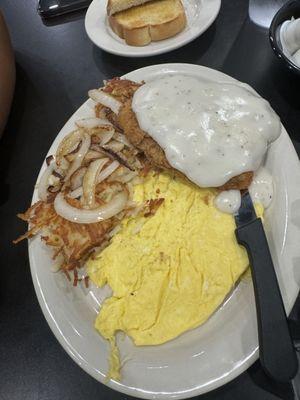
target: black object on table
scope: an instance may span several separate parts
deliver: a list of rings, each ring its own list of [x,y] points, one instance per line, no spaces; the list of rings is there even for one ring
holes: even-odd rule
[[[65,14],[76,11],[82,10],[87,8],[91,2],[91,0],[39,0],[37,10],[42,18],[53,18]]]
[[[257,218],[255,210],[250,194],[248,190],[242,193],[241,200],[241,205],[238,211],[235,215],[235,221],[237,227],[235,231],[237,242],[246,248],[250,263],[256,306],[259,349],[259,357],[262,368],[267,375],[278,382],[289,382],[296,376],[298,369],[298,362],[295,348],[292,340],[284,307],[268,243],[261,218]]]
[[[59,18],[46,26],[36,12],[36,1],[2,0],[0,6],[7,20],[16,54],[17,68],[17,83],[13,107],[6,131],[0,142],[0,236],[1,240],[0,317],[0,400],[83,400],[104,399],[124,400],[130,397],[113,391],[97,382],[72,361],[55,339],[40,310],[31,280],[26,242],[13,246],[10,242],[24,231],[24,224],[15,218],[17,212],[25,210],[30,203],[33,189],[39,169],[52,142],[63,125],[72,114],[83,102],[89,89],[99,86],[102,80],[148,65],[169,62],[183,62],[203,65],[220,70],[251,85],[268,100],[279,115],[300,155],[300,133],[299,126],[300,104],[299,100],[300,82],[280,65],[269,44],[268,28],[256,25],[249,17],[248,1],[238,0],[223,0],[220,13],[215,23],[199,38],[182,48],[153,58],[132,59],[114,56],[101,51],[90,42],[84,30],[84,12]],[[277,384],[267,378],[257,361],[250,369],[228,384],[210,393],[200,396],[201,400],[253,400],[297,399],[296,391],[300,389],[300,380],[297,375],[293,385]],[[299,335],[300,313],[300,298],[292,311],[292,331]],[[259,1],[250,0],[250,6],[257,5]],[[258,15],[251,9],[251,17]]]

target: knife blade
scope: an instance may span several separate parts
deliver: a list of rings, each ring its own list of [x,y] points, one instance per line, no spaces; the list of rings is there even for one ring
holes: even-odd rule
[[[261,219],[257,217],[249,192],[245,191],[241,197],[241,205],[238,211],[234,216],[237,227],[235,231],[236,237],[239,244],[246,248],[249,259],[254,289],[256,306],[258,331],[259,351],[261,364],[267,375],[279,382],[287,382],[293,378],[296,374],[298,369],[298,361],[289,330],[287,319],[278,283],[273,263],[263,225]]]

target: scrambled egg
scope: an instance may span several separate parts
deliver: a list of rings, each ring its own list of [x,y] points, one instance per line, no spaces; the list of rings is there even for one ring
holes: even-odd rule
[[[247,268],[249,263],[246,251],[237,244],[234,231],[235,223],[232,216],[222,213],[215,208],[213,202],[216,193],[215,189],[202,189],[187,181],[164,173],[156,175],[152,173],[143,182],[135,187],[134,200],[138,203],[157,198],[165,198],[155,215],[148,217],[140,216],[125,220],[121,229],[113,238],[110,245],[99,254],[94,260],[90,259],[88,263],[88,272],[91,279],[97,286],[110,285],[114,294],[104,302],[96,319],[95,326],[102,336],[110,341],[112,350],[110,358],[110,378],[119,379],[120,362],[115,341],[115,332],[122,331],[131,337],[135,345],[158,345],[174,338],[186,331],[194,328],[206,321],[222,302],[235,283]],[[257,205],[257,214],[262,215],[262,207]]]

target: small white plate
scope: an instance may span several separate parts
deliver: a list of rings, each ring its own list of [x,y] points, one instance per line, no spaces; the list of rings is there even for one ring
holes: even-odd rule
[[[121,382],[110,381],[107,386],[129,395],[149,399],[181,399],[202,394],[223,385],[247,369],[258,357],[258,346],[255,305],[251,278],[242,279],[220,308],[211,317],[206,323],[161,346],[137,347],[127,338],[119,343],[122,359],[127,359],[122,372],[123,378]],[[29,253],[32,276],[39,303],[50,327],[58,340],[73,360],[98,381],[104,383],[104,376],[108,369],[109,345],[94,329],[94,319],[108,291],[91,286],[88,290],[80,285],[76,288],[69,284],[63,274],[51,272],[52,259],[49,251],[42,243],[39,236],[29,241]],[[299,160],[287,133],[282,126],[282,133],[279,139],[270,146],[266,160],[266,166],[272,173],[275,180],[276,189],[273,203],[265,214],[265,227],[286,311],[290,312],[299,290],[300,272],[299,260],[300,256],[299,238],[300,218],[300,175]],[[135,81],[148,81],[167,73],[182,73],[218,81],[233,82],[233,78],[211,69],[199,66],[186,64],[162,64],[139,69],[124,76]],[[53,154],[62,138],[74,128],[74,120],[93,115],[92,101],[88,100],[74,114],[62,129],[52,145],[48,154]],[[37,201],[37,190],[34,190],[33,201]],[[45,168],[45,162],[41,169],[39,177]]]
[[[107,19],[106,8],[106,0],[93,0],[87,11],[85,19],[85,26],[88,36],[95,45],[110,53],[123,56],[132,57],[139,57],[152,56],[167,52],[181,47],[190,42],[207,30],[210,25],[214,22],[220,10],[221,0],[182,0],[187,16],[187,25],[185,29],[174,37],[157,42],[153,42],[148,45],[140,47],[132,46],[127,45],[124,40],[118,37],[109,26]]]

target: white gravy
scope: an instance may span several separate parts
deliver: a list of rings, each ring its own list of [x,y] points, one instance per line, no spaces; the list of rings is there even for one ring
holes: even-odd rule
[[[271,174],[262,166],[255,174],[252,182],[249,188],[249,192],[253,202],[258,202],[262,204],[266,209],[271,204],[273,197],[274,190],[273,181]]]
[[[223,191],[214,199],[214,203],[216,207],[217,208],[221,211],[225,213],[233,214],[237,212],[239,210],[241,203],[241,194],[239,190],[230,190],[226,191]]]
[[[268,103],[242,84],[215,82],[186,75],[170,74],[142,85],[134,94],[132,106],[140,126],[147,133],[162,147],[171,166],[185,174],[189,179],[201,187],[217,187],[223,185],[231,178],[247,171],[256,171],[261,164],[269,143],[277,139],[281,130],[280,120]]]

